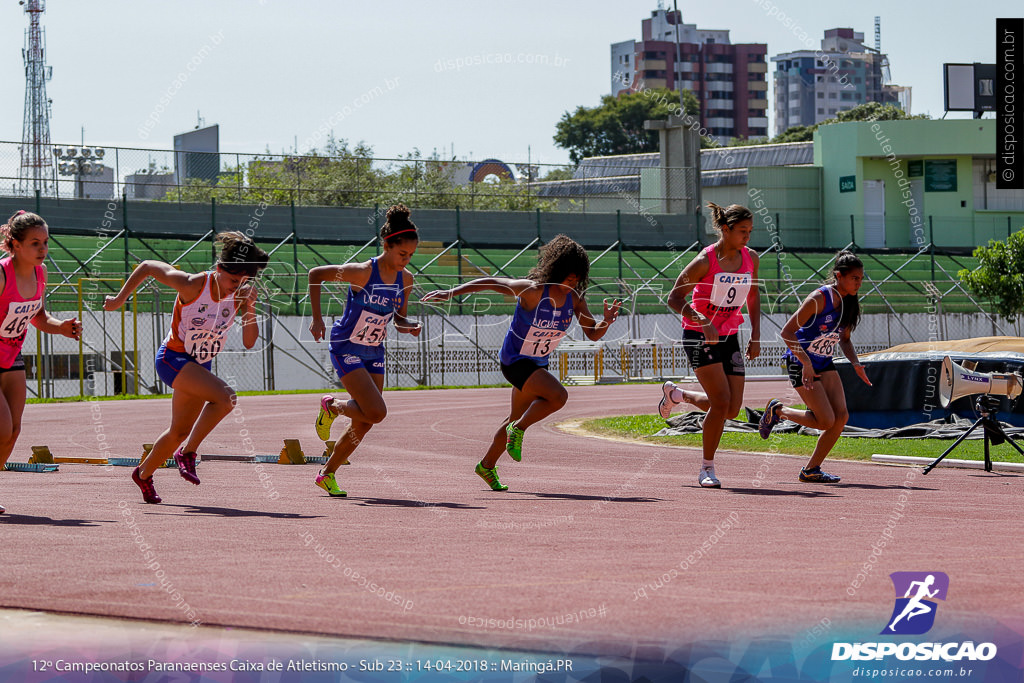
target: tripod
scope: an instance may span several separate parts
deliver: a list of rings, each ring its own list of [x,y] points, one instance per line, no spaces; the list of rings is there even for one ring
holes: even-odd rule
[[[923,474],[927,475],[937,464],[951,452],[977,428],[981,426],[984,431],[984,469],[988,472],[992,472],[992,464],[990,458],[990,443],[995,446],[1007,441],[1012,446],[1024,457],[1024,450],[1006,434],[996,417],[1000,399],[995,396],[984,394],[978,397],[975,404],[976,409],[981,416],[964,434],[957,438],[949,448],[931,463],[924,468]]]

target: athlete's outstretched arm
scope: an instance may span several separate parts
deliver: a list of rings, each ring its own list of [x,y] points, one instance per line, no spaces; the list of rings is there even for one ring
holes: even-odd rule
[[[538,285],[533,280],[492,277],[485,277],[476,279],[447,290],[434,290],[424,295],[420,300],[425,303],[447,301],[457,296],[465,294],[483,291],[493,291],[518,297],[525,291]]]
[[[401,308],[394,314],[394,320],[396,328],[399,332],[409,334],[417,338],[422,330],[422,326],[420,322],[411,320],[407,318],[407,314],[408,302],[411,295],[414,283],[414,279],[411,273],[403,271],[405,296]]]
[[[123,306],[128,297],[149,277],[153,277],[157,281],[174,289],[185,299],[193,299],[200,294],[202,275],[186,273],[162,261],[146,260],[136,267],[118,293],[113,296],[107,296],[104,303],[104,310],[113,311]]]
[[[315,341],[323,340],[326,331],[321,312],[321,297],[322,283],[326,281],[345,282],[351,283],[360,281],[365,269],[362,264],[344,264],[319,266],[310,270],[308,274],[308,289],[312,310],[312,320],[309,328]]]
[[[582,296],[577,296],[574,309],[582,330],[587,338],[593,341],[597,341],[603,337],[612,323],[616,320],[620,308],[622,304],[621,300],[614,299],[611,304],[604,302],[604,313],[602,321],[597,321],[590,312],[585,300]]]
[[[850,329],[844,329],[840,337],[839,345],[844,355],[849,361],[857,374],[866,385],[873,386],[867,375],[863,365],[859,360],[859,358],[852,343],[851,334]]]

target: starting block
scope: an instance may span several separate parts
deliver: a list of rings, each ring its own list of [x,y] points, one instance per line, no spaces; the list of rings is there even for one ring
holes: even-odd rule
[[[59,471],[59,465],[52,463],[23,463],[17,462],[13,463],[9,462],[5,464],[4,469],[8,471],[33,472],[55,472]]]
[[[141,464],[142,458],[108,458],[108,464],[115,466],[137,467]],[[172,457],[163,463],[162,467],[166,468],[177,467]]]
[[[103,465],[108,464],[108,459],[104,458],[76,457],[53,456],[53,462],[64,464],[80,464]]]
[[[279,464],[305,464],[306,460],[298,439],[284,439],[284,448],[282,448],[278,461]]]
[[[47,445],[43,445],[41,446],[31,446],[32,454],[27,462],[32,463],[44,463],[51,464],[54,462],[53,457]]]

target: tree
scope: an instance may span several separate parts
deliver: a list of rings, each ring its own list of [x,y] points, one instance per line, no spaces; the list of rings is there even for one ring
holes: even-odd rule
[[[679,93],[665,89],[644,89],[638,92],[624,94],[619,96],[609,95],[602,97],[600,106],[590,108],[579,106],[574,113],[565,112],[556,126],[555,144],[570,151],[570,158],[575,163],[588,156],[601,156],[658,151],[658,131],[644,130],[644,120],[665,120],[670,114],[680,114]],[[688,91],[684,91],[682,113],[697,116],[699,109],[696,97]]]
[[[973,253],[980,265],[974,270],[961,269],[958,274],[959,279],[975,294],[992,301],[995,311],[1012,322],[1024,312],[1024,268],[1024,229],[1008,236],[1005,242],[990,240],[988,246],[978,246]]]
[[[876,102],[868,102],[859,105],[849,110],[839,112],[837,116],[809,126],[800,125],[791,127],[770,140],[770,144],[793,142],[803,142],[812,140],[814,131],[820,126],[857,121],[879,121],[921,119],[931,119],[928,114],[909,115],[894,104],[883,104]]]

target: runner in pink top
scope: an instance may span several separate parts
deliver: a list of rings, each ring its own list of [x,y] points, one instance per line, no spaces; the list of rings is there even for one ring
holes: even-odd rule
[[[41,217],[33,213],[18,211],[0,229],[0,247],[10,255],[0,261],[0,471],[10,457],[19,434],[26,397],[26,377],[24,360],[21,351],[29,324],[46,333],[59,334],[75,339],[81,337],[81,325],[76,319],[60,320],[51,317],[46,311],[44,305],[46,270],[42,264],[48,252],[48,227]],[[0,513],[5,511],[0,505]]]
[[[702,429],[703,462],[698,479],[700,486],[710,488],[722,487],[714,471],[714,456],[720,442],[725,420],[735,416],[741,408],[745,377],[744,355],[740,351],[738,330],[743,320],[741,309],[744,303],[750,316],[751,333],[746,348],[746,359],[752,360],[760,354],[760,313],[757,283],[759,259],[756,253],[747,247],[752,229],[752,214],[748,208],[738,205],[724,208],[709,202],[713,222],[720,235],[719,240],[706,248],[683,269],[668,298],[669,308],[682,316],[684,346],[691,365],[704,392],[684,391],[669,381],[664,383],[659,412],[667,420],[674,405],[686,401],[707,412]]]

